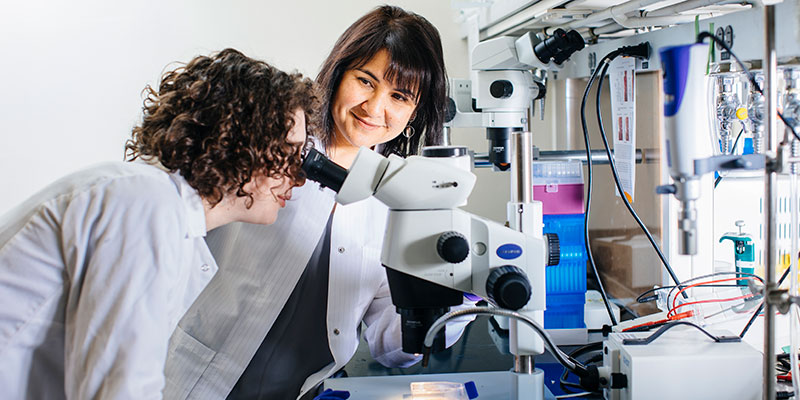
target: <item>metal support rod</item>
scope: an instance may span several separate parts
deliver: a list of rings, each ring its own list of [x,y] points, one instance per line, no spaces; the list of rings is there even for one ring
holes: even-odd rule
[[[768,301],[770,292],[777,288],[775,281],[775,268],[777,259],[776,232],[775,222],[777,207],[777,173],[768,165],[765,171],[764,218],[765,235],[764,256],[765,299],[763,368],[764,384],[763,398],[769,400],[775,399],[776,391],[775,352],[774,346],[775,322],[775,315],[776,307],[772,302]],[[764,92],[766,103],[766,148],[768,156],[773,157],[777,154],[777,92],[776,88],[777,76],[777,60],[775,46],[775,6],[764,6],[765,48],[763,68],[765,79]]]
[[[585,152],[584,150],[571,150],[561,151],[557,150],[555,151],[540,151],[539,156],[536,160],[541,161],[562,161],[579,160],[585,164],[587,163]],[[592,159],[592,163],[598,165],[609,164],[607,153],[603,150],[592,150],[591,153]],[[635,149],[635,163],[640,164],[644,162],[651,162],[645,155],[646,151],[639,149]],[[652,154],[652,151],[647,154]],[[612,156],[614,153],[612,149]]]
[[[578,160],[585,164],[587,163],[586,155],[584,150],[566,150],[564,151],[558,150],[556,151],[540,151],[538,157],[533,158],[533,161],[565,161]],[[592,150],[591,153],[593,165],[607,165],[609,162],[605,150]],[[636,149],[635,162],[636,164],[657,162],[657,159],[648,156],[652,153],[642,149]],[[493,167],[489,160],[488,153],[474,153],[475,167]]]
[[[511,168],[511,201],[517,203],[520,209],[515,216],[517,219],[516,227],[522,232],[525,225],[523,221],[522,204],[533,202],[533,189],[532,166],[533,153],[532,136],[528,130],[523,132],[513,132],[511,138],[511,159],[512,163]],[[515,365],[514,372],[522,374],[532,374],[534,371],[534,367],[533,357],[529,355],[515,355]]]
[[[517,373],[527,374],[531,374],[535,371],[534,358],[531,356],[521,355],[523,356],[515,356],[515,366],[514,371]]]
[[[530,132],[513,132],[511,137],[512,165],[511,177],[512,181],[511,190],[511,201],[519,203],[529,203],[533,200],[532,163],[527,160],[533,160],[532,149],[532,141]]]

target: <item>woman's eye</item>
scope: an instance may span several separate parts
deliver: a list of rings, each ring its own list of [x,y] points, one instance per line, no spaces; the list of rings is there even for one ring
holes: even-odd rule
[[[372,86],[372,82],[365,78],[357,77],[359,78],[357,78],[360,83],[367,86]]]
[[[394,94],[393,97],[397,100],[402,102],[406,102],[408,101],[408,97],[404,95],[400,94]]]

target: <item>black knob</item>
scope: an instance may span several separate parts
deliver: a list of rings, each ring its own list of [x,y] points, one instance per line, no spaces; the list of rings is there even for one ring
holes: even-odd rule
[[[437,241],[437,252],[443,260],[454,264],[459,263],[465,260],[469,254],[469,244],[465,237],[460,233],[453,231],[449,231],[442,234]]]
[[[490,84],[489,90],[491,95],[496,98],[500,99],[507,98],[511,96],[513,92],[513,86],[511,82],[507,80],[496,80]]]
[[[546,86],[542,83],[538,81],[533,81],[537,88],[537,92],[535,98],[534,96],[533,100],[543,99],[545,97],[546,91]]]
[[[525,306],[528,302],[530,298],[532,290],[526,274],[520,269],[514,266],[506,265],[492,270],[487,280],[486,287],[489,300],[502,308],[513,310],[517,310]]]
[[[448,100],[445,115],[445,122],[449,122],[453,120],[457,114],[457,107],[455,102],[453,98],[448,96]]]
[[[560,242],[557,234],[551,233],[544,235],[547,243],[548,257],[547,266],[553,266],[559,264],[560,260]]]

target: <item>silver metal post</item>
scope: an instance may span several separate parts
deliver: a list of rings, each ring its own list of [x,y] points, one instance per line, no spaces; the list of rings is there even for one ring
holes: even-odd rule
[[[530,203],[532,200],[533,185],[532,180],[532,141],[530,132],[513,132],[511,140],[512,161],[511,186],[511,201],[521,203]]]
[[[511,201],[517,203],[531,203],[533,199],[532,156],[533,149],[532,144],[532,137],[530,132],[527,131],[523,132],[513,132],[511,138],[512,165],[511,176]],[[534,364],[533,357],[528,355],[515,355],[515,363],[514,372],[522,374],[534,374]],[[519,209],[515,216],[517,219],[516,226],[522,232],[524,224],[523,221],[522,204],[518,204]]]
[[[777,153],[777,92],[776,88],[777,62],[775,46],[775,6],[765,6],[764,12],[765,40],[765,50],[763,67],[765,79],[764,92],[766,103],[765,125],[766,131],[766,154],[773,158]],[[765,172],[764,219],[765,234],[764,257],[764,277],[766,284],[765,290],[767,294],[777,288],[775,282],[775,267],[777,259],[776,234],[776,227],[774,223],[777,209],[777,173],[767,166]],[[764,339],[764,358],[763,363],[764,389],[763,398],[769,400],[775,399],[776,389],[775,354],[774,345],[775,315],[776,307],[768,300],[769,296],[765,296]]]
[[[515,366],[514,370],[516,373],[531,374],[535,371],[534,358],[531,356],[523,355],[521,356],[515,356]]]
[[[584,164],[588,163],[585,150],[547,150],[545,151],[540,151],[537,158],[532,161],[571,161],[575,160],[580,161]],[[657,156],[653,156],[654,150],[644,149],[636,149],[635,162],[637,164],[658,162]],[[591,155],[593,165],[608,165],[609,161],[605,150],[591,150]],[[474,153],[475,168],[492,167],[492,165],[489,161],[489,157],[488,153]]]

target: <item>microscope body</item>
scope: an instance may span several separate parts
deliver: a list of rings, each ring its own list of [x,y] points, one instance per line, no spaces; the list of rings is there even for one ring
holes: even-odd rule
[[[399,288],[400,280],[392,277],[398,272],[459,291],[476,294],[499,307],[525,312],[541,321],[545,307],[545,265],[547,257],[546,239],[516,231],[495,222],[474,215],[459,209],[442,209],[438,210],[390,210],[381,261],[387,269],[393,300],[398,308],[408,307],[397,294],[408,292],[409,289]],[[543,344],[536,335],[528,335],[530,340],[512,340],[512,354],[540,354],[544,351]],[[427,327],[421,332],[420,341],[424,338]]]
[[[511,162],[510,144],[511,132],[527,130],[529,109],[537,99],[543,105],[546,89],[544,83],[534,77],[531,69],[548,70],[558,69],[570,55],[584,47],[583,38],[575,31],[566,32],[560,29],[550,38],[542,40],[529,32],[519,37],[503,36],[478,43],[471,51],[472,80],[451,79],[449,83],[450,92],[446,127],[486,127],[486,137],[489,141],[489,159],[495,170],[508,170]]]
[[[426,156],[412,156],[405,159],[394,155],[386,157],[365,148],[360,150],[350,169],[346,171],[314,150],[306,159],[303,168],[309,178],[337,191],[336,202],[347,204],[373,196],[390,207],[381,260],[387,272],[392,299],[402,319],[403,351],[410,353],[421,353],[425,334],[434,321],[453,306],[461,304],[464,292],[479,295],[498,307],[521,311],[542,320],[545,306],[545,266],[550,256],[548,238],[541,235],[541,223],[537,233],[524,233],[458,209],[465,203],[477,179],[471,171],[471,158],[464,147],[425,148]],[[526,355],[544,353],[544,345],[536,334],[517,334],[516,329],[512,329],[512,353]],[[444,329],[435,339],[432,351],[444,349]],[[541,203],[533,203],[528,207],[539,207],[537,215],[541,215]]]

